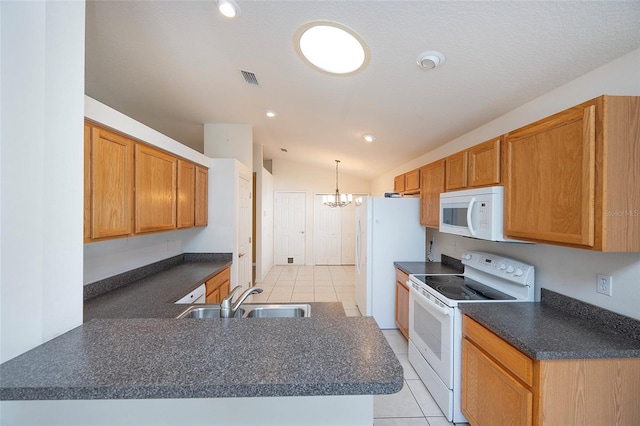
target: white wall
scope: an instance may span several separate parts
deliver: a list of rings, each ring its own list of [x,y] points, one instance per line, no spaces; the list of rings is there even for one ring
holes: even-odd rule
[[[253,242],[255,246],[255,257],[253,260],[255,267],[255,282],[262,282],[264,278],[273,265],[274,248],[273,243],[273,175],[263,167],[263,149],[262,145],[254,144],[253,149],[253,170],[256,178],[254,195],[255,203],[255,234],[256,238]]]
[[[235,158],[248,167],[253,171],[253,128],[251,124],[234,124],[212,123],[206,123],[204,126],[204,153],[211,158]]]
[[[305,232],[306,238],[305,247],[306,265],[312,265],[315,259],[313,248],[314,244],[313,235],[314,224],[313,217],[314,194],[330,194],[335,192],[335,168],[319,168],[296,162],[278,159],[273,159],[274,191],[295,192],[306,192],[306,215]],[[370,181],[344,174],[339,172],[339,188],[341,193],[370,193]]]
[[[259,274],[256,274],[256,282],[262,282],[274,264],[274,178],[264,167],[262,170],[262,190],[263,196],[262,209],[260,213],[262,216],[262,239],[260,243],[262,247],[261,258],[261,269]]]
[[[440,252],[459,259],[463,251],[472,249],[500,254],[525,261],[535,266],[537,294],[540,288],[545,288],[586,302],[640,320],[640,253],[602,253],[585,250],[542,244],[518,244],[481,241],[448,234],[442,234],[435,230],[428,229],[428,242],[431,235],[435,238],[433,251],[438,260]],[[611,275],[613,280],[611,297],[596,293],[596,273]]]
[[[202,227],[180,231],[174,231],[107,241],[84,244],[84,272],[83,283],[86,284],[184,253],[185,243],[199,233],[204,231]],[[102,125],[201,165],[210,168],[210,158],[125,115],[118,111],[87,96],[84,96],[84,115],[89,119]]]
[[[84,36],[85,2],[0,2],[0,15],[2,32],[1,69],[1,137],[0,204],[2,208],[0,222],[0,251],[2,255],[0,266],[0,336],[1,344],[0,363],[10,359],[82,323],[83,123],[84,97]],[[23,310],[29,308],[28,316]]]
[[[185,242],[185,252],[194,252],[233,253],[231,269],[231,288],[238,284],[238,233],[239,219],[238,215],[239,209],[239,177],[242,176],[251,182],[252,172],[243,164],[233,158],[217,158],[211,159],[208,177],[208,226],[201,229],[192,235],[192,238]]]
[[[376,178],[372,183],[372,195],[381,196],[386,191],[393,187],[393,178],[397,175],[429,163],[492,138],[508,132],[572,106],[599,96],[603,94],[614,95],[629,95],[640,96],[640,48],[592,71],[480,127],[442,146],[396,168]]]
[[[184,245],[199,232],[203,232],[201,227],[179,231],[164,232],[147,235],[84,244],[84,267],[83,284],[87,284],[166,259],[181,254],[185,252]]]
[[[539,286],[640,320],[640,253],[600,253],[542,244],[530,245],[519,245],[485,242],[444,234],[429,229],[429,235],[435,235],[434,250],[435,254],[444,253],[459,259],[465,249],[480,249],[519,258],[536,266],[536,281]],[[640,48],[591,72],[481,127],[458,138],[445,145],[418,158],[376,179],[372,184],[373,194],[381,194],[392,185],[394,176],[507,132],[549,115],[603,94],[618,95],[640,95]],[[613,293],[611,297],[601,295],[595,292],[595,281],[597,272],[613,276]]]

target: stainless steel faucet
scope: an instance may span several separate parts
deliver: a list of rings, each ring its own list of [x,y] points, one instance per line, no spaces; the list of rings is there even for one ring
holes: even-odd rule
[[[262,293],[263,289],[255,287],[249,289],[242,293],[238,300],[234,303],[232,303],[232,300],[235,295],[241,288],[241,286],[237,286],[220,302],[220,318],[230,318],[234,317],[236,312],[240,306],[250,295],[255,294]]]

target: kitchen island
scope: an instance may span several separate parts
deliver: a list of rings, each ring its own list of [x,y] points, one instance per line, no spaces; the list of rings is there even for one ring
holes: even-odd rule
[[[108,318],[94,319],[28,352],[0,365],[0,392],[2,424],[174,424],[178,425],[201,424],[245,425],[250,424],[371,424],[373,416],[373,395],[399,392],[403,383],[402,367],[373,319],[369,317],[345,317],[339,303],[312,303],[310,318],[175,319],[176,309],[181,312],[187,306],[177,307],[160,297],[155,308],[156,318]],[[135,293],[120,290],[124,299]]]

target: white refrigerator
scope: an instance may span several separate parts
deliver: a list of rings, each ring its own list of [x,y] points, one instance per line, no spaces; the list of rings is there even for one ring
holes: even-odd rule
[[[361,205],[356,206],[356,280],[355,295],[356,303],[362,315],[373,316],[381,330],[397,328],[395,321],[395,283],[396,279],[394,261],[426,261],[426,229],[420,225],[420,198],[382,198],[364,197]]]

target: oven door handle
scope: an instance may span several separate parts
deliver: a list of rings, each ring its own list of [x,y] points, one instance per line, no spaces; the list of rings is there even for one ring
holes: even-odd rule
[[[407,284],[411,293],[421,301],[427,304],[438,312],[444,316],[451,316],[452,309],[446,307],[442,307],[435,303],[431,300],[421,294],[412,286],[410,281],[408,281]]]
[[[476,201],[476,197],[472,197],[469,203],[467,210],[467,224],[469,231],[471,234],[471,236],[476,236],[476,231],[473,227],[472,222],[472,210],[474,205]]]

